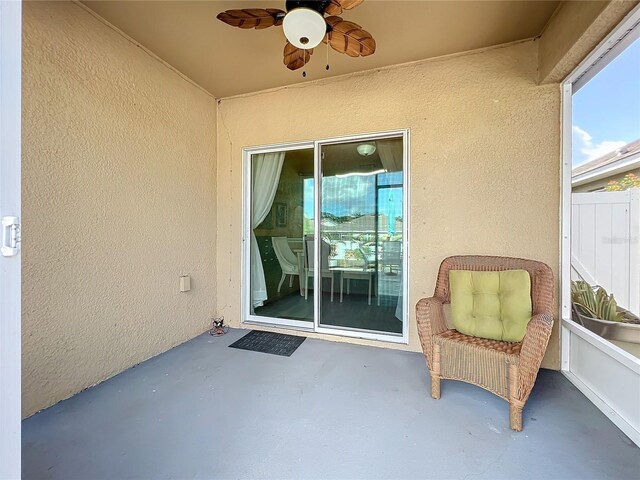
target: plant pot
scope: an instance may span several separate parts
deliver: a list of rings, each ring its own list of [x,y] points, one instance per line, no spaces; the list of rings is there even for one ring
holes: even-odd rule
[[[573,319],[591,331],[606,339],[625,342],[640,344],[640,323],[616,322],[608,321],[594,318],[581,314],[574,304],[573,311]],[[626,318],[632,321],[638,321],[638,317],[634,315],[630,312],[621,308],[617,309],[623,313]]]

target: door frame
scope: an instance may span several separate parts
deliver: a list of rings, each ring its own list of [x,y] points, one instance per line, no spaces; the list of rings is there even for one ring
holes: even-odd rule
[[[0,288],[2,301],[0,301],[0,479],[19,479],[21,474],[21,257],[19,248],[17,251],[2,251],[13,256],[0,255]],[[22,6],[20,1],[0,1],[0,217],[17,217],[17,228],[21,214],[21,59]],[[2,226],[0,237],[9,232],[9,227]],[[10,243],[6,237],[2,243]]]
[[[409,212],[410,198],[409,171],[410,129],[393,130],[326,138],[316,140],[246,147],[242,148],[243,162],[243,195],[242,264],[241,323],[252,325],[252,324],[348,337],[395,343],[408,344],[409,324],[409,300],[410,296],[409,273]],[[251,156],[255,154],[297,150],[313,148],[314,154],[314,230],[319,232],[320,222],[321,159],[320,152],[322,146],[359,141],[374,141],[389,138],[402,138],[403,142],[403,318],[403,331],[401,335],[381,332],[369,332],[347,328],[336,328],[319,325],[320,313],[320,296],[314,294],[314,322],[283,319],[279,319],[252,314],[250,304],[250,275],[251,195]],[[319,235],[314,235],[316,264],[320,265]],[[314,280],[314,292],[318,292],[321,270],[316,269]]]
[[[637,417],[640,412],[640,405],[636,405],[635,415],[626,413],[629,404],[635,403],[633,386],[640,383],[640,360],[634,356],[575,322],[571,318],[571,218],[572,196],[572,95],[631,43],[633,38],[630,34],[635,26],[635,39],[640,33],[640,5],[634,8],[625,18],[576,68],[561,84],[561,132],[562,136],[561,167],[561,236],[560,240],[561,262],[560,290],[561,296],[561,372],[598,408],[635,443],[640,446],[640,424]],[[590,365],[600,365],[597,372]]]

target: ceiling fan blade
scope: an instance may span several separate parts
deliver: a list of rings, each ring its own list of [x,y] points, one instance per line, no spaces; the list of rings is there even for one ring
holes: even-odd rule
[[[330,25],[331,29],[328,34],[328,41],[332,48],[340,53],[344,53],[351,57],[366,56],[373,54],[376,49],[376,43],[371,34],[363,29],[359,25],[336,16],[331,16],[326,18],[327,23]]]
[[[290,70],[294,70],[298,69],[302,67],[309,62],[311,54],[313,53],[313,49],[300,49],[294,46],[287,41],[284,48],[283,57],[284,55],[283,62]]]
[[[244,29],[263,29],[268,27],[281,25],[285,15],[284,11],[277,9],[259,9],[252,8],[248,9],[230,10],[222,12],[217,15],[217,19],[229,25]]]
[[[330,0],[330,3],[325,10],[326,15],[340,15],[345,10],[349,10],[354,8],[361,4],[365,0]]]

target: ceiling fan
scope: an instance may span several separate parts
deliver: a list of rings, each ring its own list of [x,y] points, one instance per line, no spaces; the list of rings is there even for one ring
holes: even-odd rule
[[[347,21],[338,16],[345,10],[350,10],[361,4],[365,0],[328,0],[294,1],[288,0],[285,5],[286,11],[274,8],[260,9],[253,8],[228,10],[217,15],[218,19],[229,25],[244,29],[260,29],[282,25],[287,41],[284,48],[284,64],[291,70],[297,70],[307,64],[315,48],[322,42],[328,43],[335,51],[354,57],[371,55],[375,52],[376,43],[371,34],[354,22]]]

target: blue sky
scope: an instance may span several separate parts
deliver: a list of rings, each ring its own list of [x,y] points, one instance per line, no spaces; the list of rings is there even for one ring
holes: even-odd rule
[[[639,138],[640,138],[640,39],[638,39],[577,92],[573,98],[573,165],[577,165],[601,156]]]

